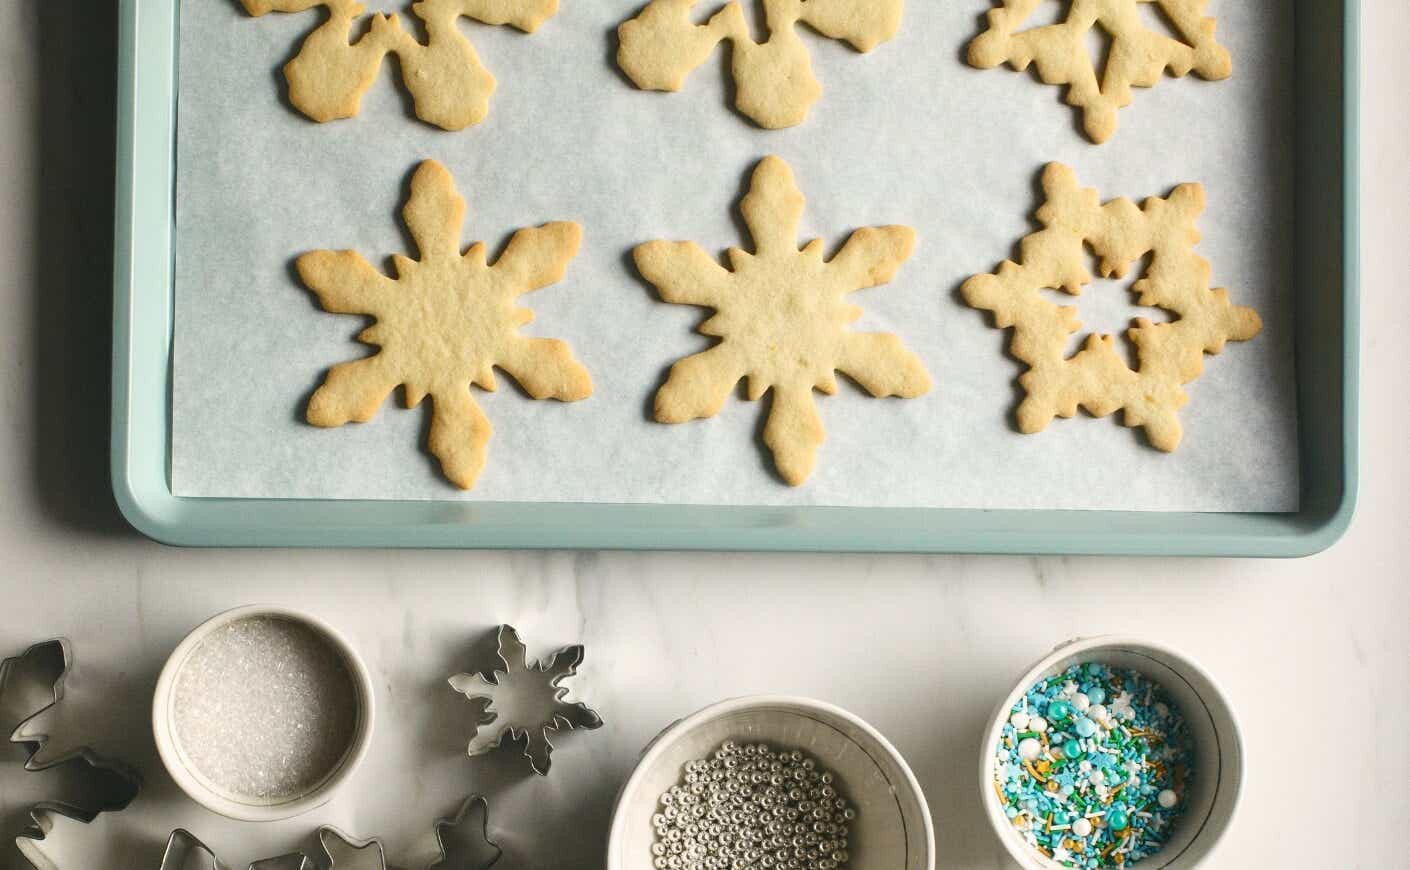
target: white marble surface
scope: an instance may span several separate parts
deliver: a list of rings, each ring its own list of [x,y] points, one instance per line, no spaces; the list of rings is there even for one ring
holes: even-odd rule
[[[886,732],[909,759],[930,796],[943,868],[1007,867],[978,809],[976,771],[977,737],[990,708],[1022,667],[1068,635],[1118,629],[1140,631],[1187,649],[1221,679],[1243,718],[1250,770],[1242,810],[1216,867],[1381,867],[1403,865],[1410,750],[1410,466],[1405,451],[1408,312],[1403,254],[1410,217],[1410,171],[1407,167],[1410,9],[1402,0],[1366,0],[1364,458],[1361,508],[1347,538],[1325,555],[1297,562],[579,554],[200,552],[166,549],[131,535],[114,515],[105,486],[108,169],[102,161],[108,83],[94,63],[112,62],[102,21],[70,33],[78,0],[0,4],[0,46],[8,85],[0,90],[0,306],[0,633],[0,654],[57,633],[73,638],[82,664],[72,702],[99,747],[135,761],[147,776],[147,787],[130,812],[107,818],[105,868],[153,868],[165,830],[184,824],[211,841],[233,865],[295,844],[313,825],[328,822],[386,836],[393,857],[409,869],[425,866],[428,824],[472,790],[489,791],[508,867],[599,868],[612,797],[644,742],[669,720],[723,697],[767,690],[815,695],[853,709]],[[219,609],[260,599],[309,608],[336,622],[355,639],[377,674],[382,716],[374,754],[349,791],[324,811],[272,828],[225,823],[183,799],[158,766],[146,722],[149,693],[164,657],[187,629]],[[589,650],[578,690],[604,713],[606,728],[562,739],[549,779],[525,777],[508,754],[474,761],[458,756],[466,709],[442,683],[501,620],[517,624],[535,653],[580,640]],[[9,760],[0,777],[0,821],[13,828],[31,794]],[[101,702],[83,686],[105,687]]]

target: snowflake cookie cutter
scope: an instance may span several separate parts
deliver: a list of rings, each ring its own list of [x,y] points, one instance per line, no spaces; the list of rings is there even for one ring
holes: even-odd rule
[[[94,815],[77,813],[71,807],[50,803],[39,803],[28,809],[29,823],[14,839],[15,847],[22,859],[35,870],[65,870],[76,867],[92,865],[91,855],[93,839],[104,836],[105,814]]]
[[[1194,251],[1200,236],[1194,222],[1205,208],[1205,190],[1198,184],[1181,184],[1167,198],[1150,197],[1139,207],[1124,197],[1102,204],[1096,190],[1081,188],[1073,170],[1053,162],[1041,174],[1046,200],[1036,214],[1043,228],[1021,240],[1021,263],[1005,261],[994,274],[975,275],[962,286],[961,294],[971,307],[992,312],[998,328],[1014,328],[1010,351],[1029,368],[1018,380],[1028,393],[1015,413],[1020,431],[1028,435],[1044,430],[1054,417],[1072,418],[1081,406],[1099,418],[1124,410],[1124,425],[1144,428],[1151,445],[1164,452],[1174,452],[1184,436],[1177,412],[1189,401],[1182,387],[1202,374],[1204,354],[1219,354],[1228,341],[1249,341],[1261,331],[1262,321],[1254,310],[1232,304],[1225,288],[1210,288],[1211,266]],[[1076,297],[1093,278],[1087,270],[1088,246],[1097,255],[1103,277],[1124,278],[1130,266],[1151,254],[1151,265],[1131,288],[1141,305],[1163,308],[1179,318],[1166,324],[1137,318],[1126,334],[1137,350],[1138,368],[1133,371],[1116,350],[1113,336],[1090,335],[1078,353],[1067,358],[1068,337],[1082,329],[1075,308],[1054,304],[1040,295],[1042,289],[1061,290]]]
[[[525,336],[518,329],[533,320],[533,312],[516,306],[517,297],[561,281],[579,249],[582,228],[573,222],[556,222],[517,231],[493,265],[487,264],[485,244],[477,242],[461,254],[460,238],[467,207],[446,167],[429,159],[416,169],[403,215],[422,257],[394,256],[396,278],[389,278],[354,251],[319,250],[299,257],[295,265],[302,281],[331,313],[372,315],[378,322],[358,335],[360,341],[380,348],[374,355],[333,366],[307,404],[307,421],[314,426],[329,428],[371,420],[388,396],[401,384],[406,408],[415,408],[429,395],[433,409],[428,444],[447,478],[463,490],[472,488],[484,467],[493,427],[469,390],[474,384],[489,392],[498,389],[494,368],[505,370],[532,398],[576,402],[592,395],[592,378],[562,340]]]
[[[138,795],[143,780],[132,767],[99,754],[86,745],[56,754],[47,753],[52,741],[47,722],[64,699],[65,684],[73,670],[73,657],[70,642],[60,637],[33,645],[17,656],[0,660],[0,710],[9,710],[11,694],[36,695],[36,703],[10,734],[9,742],[22,746],[26,750],[25,772],[63,776],[66,784],[83,793],[34,803],[29,812],[31,824],[14,839],[21,856],[39,870],[58,870],[46,855],[56,840],[76,825],[88,826],[102,814],[123,811]],[[67,782],[71,773],[76,783]],[[16,687],[21,680],[29,685]]]
[[[178,828],[170,834],[157,870],[225,870],[224,866],[218,861],[213,851],[187,830]]]
[[[740,0],[730,0],[703,24],[695,24],[691,10],[698,0],[652,0],[637,16],[619,25],[617,64],[640,89],[673,92],[681,90],[690,73],[707,61],[721,42],[728,40],[733,44],[732,73],[737,89],[736,109],[766,129],[780,129],[802,124],[823,91],[813,72],[810,54],[796,27],[805,23],[827,38],[846,41],[863,54],[896,36],[901,24],[904,0],[762,0],[770,37],[763,44],[754,41]]]
[[[387,870],[384,848],[379,838],[358,839],[347,835],[333,827],[327,826],[318,829],[318,840],[324,861],[329,870]]]
[[[525,646],[516,630],[508,625],[501,625],[497,632],[499,665],[487,675],[462,673],[451,677],[449,683],[454,690],[467,696],[475,708],[475,720],[466,753],[471,757],[484,755],[507,741],[524,740],[524,754],[536,775],[547,776],[554,749],[548,733],[564,727],[590,730],[602,727],[602,718],[584,703],[563,701],[570,690],[559,683],[575,675],[585,655],[582,644],[562,648],[545,661],[529,663]],[[498,723],[497,730],[484,727]]]
[[[489,100],[497,85],[494,76],[482,65],[472,43],[459,29],[458,18],[469,17],[491,26],[510,25],[529,34],[558,12],[559,0],[420,0],[412,4],[412,11],[422,22],[430,40],[424,45],[401,25],[397,13],[372,15],[368,31],[354,42],[353,33],[365,7],[355,0],[240,0],[248,14],[258,17],[271,12],[302,12],[319,5],[327,8],[328,18],[305,39],[298,54],[283,67],[292,105],[307,117],[320,123],[357,116],[363,94],[372,86],[388,54],[397,55],[406,88],[411,92],[419,119],[453,132],[480,123],[489,113]]]
[[[166,842],[166,850],[162,854],[162,863],[157,870],[227,870],[211,849],[184,828],[177,828]],[[293,852],[276,857],[267,857],[250,864],[250,870],[314,870],[313,863],[305,853]]]
[[[968,62],[976,68],[990,69],[1007,62],[1019,72],[1036,62],[1038,75],[1045,84],[1068,86],[1067,103],[1084,111],[1084,129],[1095,143],[1107,142],[1118,128],[1118,111],[1132,103],[1132,87],[1153,88],[1167,71],[1179,78],[1192,72],[1207,80],[1222,80],[1232,75],[1233,66],[1229,51],[1216,41],[1216,19],[1202,16],[1208,0],[1070,0],[1069,15],[1062,23],[1019,31],[1023,24],[1047,0],[995,0],[1001,4],[987,13],[988,29],[969,43]],[[1100,27],[1111,36],[1112,43],[1100,75],[1089,52],[1085,34],[1094,27]],[[1148,29],[1137,6],[1145,2],[1162,14],[1184,41]]]
[[[488,837],[488,802],[482,795],[472,795],[463,802],[455,814],[436,822],[435,835],[440,857],[429,866],[428,870],[488,870],[496,864],[502,855],[502,849]],[[457,835],[452,839],[452,831]]]
[[[360,840],[348,836],[334,828],[326,826],[318,829],[317,837],[324,865],[329,870],[387,870],[383,848],[376,838]],[[170,835],[158,870],[226,870],[226,866],[219,861],[213,850],[185,829],[177,829]],[[251,862],[248,870],[315,870],[316,864],[306,853],[301,851]]]
[[[845,301],[850,293],[889,283],[915,249],[915,231],[909,227],[889,226],[857,230],[830,262],[824,259],[824,242],[815,239],[799,250],[798,232],[806,201],[787,162],[770,156],[758,164],[741,208],[755,246],[754,254],[731,247],[728,270],[693,242],[654,241],[638,246],[633,253],[638,270],[667,303],[710,307],[718,312],[698,329],[703,334],[721,339],[712,348],[675,362],[654,403],[656,421],[674,425],[717,415],[742,379],[748,381],[748,399],[755,402],[772,390],[772,401],[763,435],[779,474],[789,485],[800,486],[813,474],[825,433],[812,392],[837,393],[837,372],[842,372],[875,397],[917,398],[931,390],[932,382],[923,362],[893,334],[852,332],[847,328],[862,315],[862,309]]]

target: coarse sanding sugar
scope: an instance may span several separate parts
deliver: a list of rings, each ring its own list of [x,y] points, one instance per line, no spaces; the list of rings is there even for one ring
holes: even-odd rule
[[[300,797],[316,789],[338,766],[352,742],[358,723],[358,695],[348,668],[333,643],[310,626],[282,617],[252,616],[235,621],[212,632],[188,655],[176,679],[172,703],[173,734],[187,763],[210,784],[236,800],[275,804]]]

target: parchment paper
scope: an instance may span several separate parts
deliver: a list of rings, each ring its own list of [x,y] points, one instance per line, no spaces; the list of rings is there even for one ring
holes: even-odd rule
[[[199,496],[1245,511],[1291,511],[1299,503],[1292,328],[1292,10],[1282,0],[1215,0],[1210,7],[1237,67],[1230,81],[1165,80],[1121,113],[1119,134],[1101,148],[1086,141],[1059,90],[1007,69],[977,72],[962,61],[989,0],[910,0],[900,37],[866,56],[807,31],[804,35],[826,92],[803,127],[777,133],[759,129],[733,111],[723,49],[674,96],[638,91],[614,67],[615,27],[641,7],[641,0],[572,0],[535,35],[461,22],[500,84],[487,122],[461,133],[446,133],[415,120],[390,59],[356,119],[318,126],[288,108],[279,71],[322,12],[248,18],[234,0],[187,0],[182,4],[172,479],[177,495]],[[1012,424],[1020,365],[1004,353],[1009,337],[959,301],[956,288],[971,274],[992,270],[1033,226],[1038,171],[1049,160],[1066,162],[1105,197],[1164,195],[1178,182],[1203,181],[1209,198],[1200,251],[1237,301],[1257,307],[1267,325],[1261,337],[1209,358],[1182,417],[1187,435],[1178,453],[1162,455],[1112,418],[1058,420],[1042,435],[1020,436]],[[426,157],[446,163],[470,205],[464,241],[500,246],[514,229],[566,218],[583,223],[586,243],[563,282],[523,298],[538,316],[526,333],[566,339],[595,377],[596,396],[575,405],[531,401],[504,376],[498,394],[476,393],[495,428],[488,465],[475,491],[464,495],[444,481],[424,448],[429,406],[403,411],[398,394],[372,423],[322,431],[301,422],[307,398],[330,365],[371,352],[351,339],[366,321],[322,312],[292,272],[292,260],[307,250],[353,248],[378,265],[393,253],[414,251],[398,219],[411,171]],[[633,245],[657,238],[695,240],[711,252],[749,243],[737,219],[737,202],[755,162],[773,152],[790,162],[809,201],[803,231],[838,245],[856,227],[903,222],[919,230],[920,248],[892,284],[853,296],[866,312],[857,329],[896,331],[929,365],[937,388],[922,400],[876,400],[847,383],[837,397],[818,397],[828,434],[814,479],[798,490],[779,482],[759,441],[766,404],[732,400],[718,418],[675,427],[649,421],[651,399],[670,363],[711,343],[693,332],[704,311],[661,303],[629,264]],[[1111,333],[1148,310],[1128,306],[1127,282],[1099,282],[1077,302],[1087,326]]]

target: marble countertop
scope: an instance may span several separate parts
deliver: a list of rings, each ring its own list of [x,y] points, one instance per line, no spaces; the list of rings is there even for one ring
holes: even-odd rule
[[[1199,659],[1222,682],[1241,717],[1249,762],[1244,802],[1215,866],[1380,867],[1401,862],[1410,806],[1403,796],[1410,753],[1410,467],[1406,447],[1410,319],[1402,254],[1410,221],[1409,90],[1410,7],[1400,0],[1365,0],[1364,398],[1362,499],[1349,535],[1326,554],[1296,562],[593,553],[201,552],[163,548],[131,533],[114,510],[106,482],[109,184],[103,149],[112,135],[108,80],[90,80],[111,64],[111,18],[80,18],[78,0],[0,5],[0,38],[10,85],[0,90],[0,179],[8,196],[0,217],[0,522],[0,656],[56,634],[72,638],[80,664],[68,704],[99,749],[136,763],[148,780],[135,806],[86,833],[107,868],[153,868],[167,831],[183,825],[209,841],[232,866],[295,846],[318,823],[385,838],[392,860],[407,869],[426,866],[431,823],[476,790],[492,795],[491,826],[512,867],[600,868],[612,800],[642,746],[668,722],[724,697],[763,692],[811,695],[850,708],[889,736],[913,767],[931,802],[942,868],[1009,867],[980,810],[976,766],[979,736],[992,707],[1026,665],[1067,637],[1121,630],[1165,640]],[[380,718],[374,751],[350,788],[326,808],[291,822],[262,826],[226,822],[185,800],[160,768],[148,725],[151,687],[166,656],[187,630],[218,610],[259,600],[314,611],[345,630],[375,673]],[[548,778],[533,777],[510,751],[471,761],[461,753],[469,730],[468,705],[445,686],[445,677],[467,666],[500,621],[517,625],[534,654],[581,641],[588,649],[576,692],[603,712],[605,728],[563,737]],[[34,793],[7,755],[0,790],[0,831],[17,828]]]

